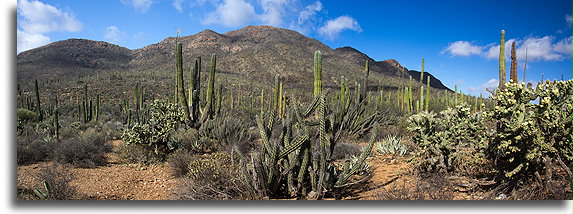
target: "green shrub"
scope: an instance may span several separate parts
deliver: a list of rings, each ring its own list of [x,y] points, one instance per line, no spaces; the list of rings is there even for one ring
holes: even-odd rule
[[[506,83],[504,89],[497,92],[494,98],[497,104],[493,111],[488,113],[488,118],[497,125],[488,148],[489,154],[499,172],[497,178],[514,184],[532,177],[536,173],[541,173],[546,166],[544,158],[562,162],[571,163],[571,81],[562,81],[541,83],[535,90],[527,88],[523,83]],[[539,103],[532,102],[539,98]]]
[[[228,153],[215,153],[211,154],[199,156],[189,162],[188,167],[188,174],[183,184],[177,191],[175,198],[185,200],[252,200],[263,199],[260,195],[253,190],[240,174],[240,168],[236,167],[238,163],[237,157],[233,157]]]
[[[107,164],[106,161],[105,153],[110,151],[111,149],[106,143],[108,140],[107,133],[100,128],[89,128],[86,130],[81,132],[75,137],[62,140],[60,142],[53,144],[53,151],[51,159],[60,163],[70,163],[77,167],[90,168]]]
[[[449,108],[443,111],[437,116],[433,113],[423,112],[411,116],[408,120],[410,124],[408,128],[412,133],[412,139],[419,147],[415,154],[416,158],[414,162],[417,169],[422,172],[461,172],[461,169],[466,168],[479,162],[484,159],[483,150],[485,147],[485,129],[483,126],[483,117],[480,113],[470,114],[470,110],[467,104],[463,103],[453,108]]]
[[[171,136],[172,133],[179,124],[183,123],[185,118],[183,112],[174,104],[159,100],[155,100],[151,105],[150,110],[150,117],[147,124],[143,124],[137,123],[130,128],[124,131],[122,138],[126,145],[136,144],[137,145],[147,145],[140,148],[148,149],[152,149],[154,153],[165,157],[168,153],[175,148],[170,147],[172,141]]]
[[[401,137],[399,137],[395,135],[389,135],[380,142],[378,142],[377,146],[377,152],[381,154],[382,155],[388,155],[386,154],[402,156],[407,154],[409,151],[408,147],[401,143]]]

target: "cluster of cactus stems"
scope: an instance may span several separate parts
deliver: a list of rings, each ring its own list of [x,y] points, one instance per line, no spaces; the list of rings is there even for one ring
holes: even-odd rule
[[[183,75],[183,56],[182,45],[181,43],[177,43],[175,55],[176,55],[176,87],[175,102],[183,109],[186,118],[187,124],[194,128],[198,128],[207,120],[212,119],[221,112],[222,96],[223,85],[219,83],[217,91],[217,97],[215,97],[215,91],[216,55],[212,53],[210,64],[210,72],[205,93],[205,104],[202,108],[200,99],[201,95],[200,81],[201,65],[201,58],[197,57],[194,66],[190,71],[190,81],[187,95],[185,89]]]
[[[100,96],[98,93],[95,98],[96,99],[90,99],[88,95],[88,86],[87,83],[84,87],[83,99],[81,103],[78,101],[77,107],[78,115],[79,119],[85,123],[87,123],[93,120],[96,121],[99,119],[100,111]]]
[[[321,69],[322,65],[320,52],[316,51],[315,55],[314,70],[314,100],[303,112],[299,111],[300,107],[295,104],[287,110],[281,108],[284,97],[281,92],[282,85],[278,76],[275,82],[274,108],[267,112],[261,109],[261,114],[256,117],[262,143],[261,151],[248,160],[245,156],[242,161],[244,177],[255,189],[271,197],[282,197],[287,196],[311,199],[320,199],[330,192],[346,186],[351,176],[360,173],[366,165],[365,161],[371,151],[376,137],[374,132],[368,145],[360,156],[352,161],[347,160],[340,169],[330,160],[335,145],[340,138],[341,133],[348,130],[354,117],[349,116],[350,98],[348,88],[348,80],[342,76],[340,94],[334,107],[336,112],[327,110],[326,97],[322,92]],[[271,138],[271,134],[275,132],[277,124],[281,125],[278,139]],[[358,101],[359,96],[355,101],[356,106],[362,106]],[[284,117],[280,117],[279,111],[285,111]],[[261,91],[261,103],[265,92]],[[376,123],[369,125],[375,127]]]

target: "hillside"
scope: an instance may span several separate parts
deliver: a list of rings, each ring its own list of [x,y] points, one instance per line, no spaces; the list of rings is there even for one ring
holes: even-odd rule
[[[70,92],[81,87],[78,83],[88,83],[96,88],[101,87],[113,96],[121,96],[129,93],[132,87],[112,88],[123,84],[118,80],[135,80],[128,83],[140,82],[152,91],[164,93],[172,86],[172,73],[174,66],[174,48],[177,40],[184,46],[184,69],[188,71],[196,57],[202,57],[203,72],[207,71],[209,64],[209,58],[212,53],[217,54],[217,71],[228,84],[244,86],[260,83],[270,83],[276,74],[280,74],[288,89],[300,89],[311,87],[309,83],[312,79],[313,53],[319,49],[323,54],[323,77],[326,88],[336,88],[341,76],[347,77],[352,83],[361,81],[365,59],[370,61],[370,89],[385,88],[393,91],[407,82],[407,75],[412,75],[415,80],[419,80],[419,72],[402,67],[396,60],[375,61],[365,54],[351,47],[333,49],[316,40],[290,30],[267,26],[249,26],[245,28],[221,34],[207,29],[194,35],[177,38],[169,37],[156,44],[149,45],[140,49],[132,50],[104,42],[81,39],[72,39],[56,42],[45,46],[20,53],[17,57],[17,76],[19,84],[30,87],[34,79],[59,82],[58,89]],[[437,78],[426,72],[426,75],[432,76],[431,86],[438,89],[449,90]],[[111,82],[101,84],[101,78]]]

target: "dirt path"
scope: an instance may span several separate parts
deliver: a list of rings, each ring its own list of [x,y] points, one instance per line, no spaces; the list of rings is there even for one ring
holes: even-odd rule
[[[181,181],[181,179],[173,175],[173,169],[167,164],[162,165],[142,166],[135,164],[121,164],[117,163],[118,158],[115,153],[108,153],[108,165],[95,168],[71,168],[74,178],[69,184],[74,186],[83,199],[108,200],[167,200],[172,194]],[[35,163],[37,164],[24,165],[18,167],[18,188],[25,189],[31,189],[35,185],[40,182],[35,176],[42,168],[51,163]],[[122,141],[111,141],[112,145],[115,147],[120,145]]]

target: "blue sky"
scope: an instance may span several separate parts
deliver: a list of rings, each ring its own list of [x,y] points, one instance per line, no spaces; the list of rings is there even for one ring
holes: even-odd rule
[[[351,46],[378,60],[395,59],[409,69],[421,70],[421,59],[425,58],[426,69],[440,79],[451,89],[457,84],[465,93],[478,94],[497,85],[498,73],[499,33],[503,28],[506,32],[507,63],[508,71],[511,42],[516,42],[519,62],[519,77],[522,78],[526,49],[528,54],[527,81],[540,81],[542,74],[549,79],[571,79],[572,70],[571,63],[571,1],[561,0],[515,1],[496,1],[492,0],[472,1],[350,1],[282,0],[107,0],[99,1],[77,0],[19,0],[17,8],[17,48],[19,52],[57,41],[72,38],[83,38],[109,42],[133,49],[160,42],[164,38],[175,35],[178,29],[182,29],[181,36],[192,35],[207,28],[222,33],[249,25],[270,25],[295,30],[323,42],[332,48]]]

